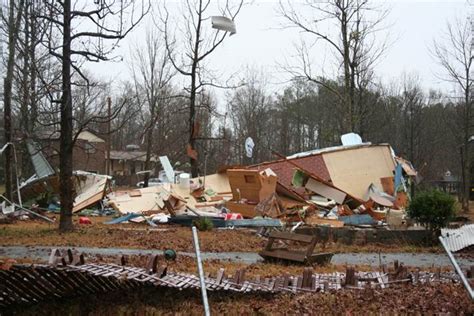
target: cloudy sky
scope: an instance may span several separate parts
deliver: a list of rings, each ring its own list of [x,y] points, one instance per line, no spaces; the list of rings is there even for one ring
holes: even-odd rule
[[[447,93],[453,88],[435,76],[441,71],[428,51],[434,39],[440,39],[448,21],[454,22],[456,18],[464,19],[470,16],[472,11],[467,1],[461,0],[438,1],[418,0],[395,0],[389,1],[375,0],[375,4],[390,11],[385,25],[386,29],[378,34],[377,41],[381,42],[387,40],[390,44],[375,70],[377,78],[384,83],[391,83],[405,73],[419,76],[422,86],[426,89],[430,88],[439,89]],[[281,28],[285,22],[278,12],[278,1],[264,0],[256,0],[244,7],[236,20],[237,34],[227,39],[222,46],[218,48],[209,60],[209,67],[217,71],[218,75],[224,77],[236,72],[240,72],[250,67],[263,73],[273,93],[280,90],[284,81],[290,77],[282,69],[281,65],[294,62],[295,47],[300,41],[301,34],[298,30]],[[130,48],[143,46],[145,30],[155,27],[149,17],[121,43],[118,53],[123,56],[123,62],[107,62],[88,66],[97,76],[118,81],[130,79]],[[331,53],[324,47],[317,46],[311,51],[316,73],[320,69],[330,75],[331,71],[327,66]],[[167,1],[171,15],[179,11],[180,5],[179,1]],[[210,16],[218,13],[210,11]],[[207,27],[211,27],[209,20]]]

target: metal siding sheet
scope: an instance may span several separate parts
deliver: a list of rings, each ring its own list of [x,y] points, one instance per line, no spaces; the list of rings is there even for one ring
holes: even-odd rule
[[[457,229],[441,229],[441,235],[444,240],[446,245],[450,251],[455,252],[463,249],[474,244],[474,224],[469,224],[471,225],[466,225],[461,227]]]
[[[53,169],[47,160],[44,156],[39,145],[35,142],[31,140],[27,140],[27,148],[30,155],[31,159],[37,178],[43,178],[55,174]]]

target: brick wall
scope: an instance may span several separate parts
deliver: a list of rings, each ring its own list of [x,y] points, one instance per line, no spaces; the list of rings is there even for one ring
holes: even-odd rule
[[[84,140],[77,140],[73,153],[73,166],[74,170],[80,170],[87,171],[96,172],[100,174],[105,174],[106,170],[105,171],[106,143],[90,143]]]
[[[78,139],[76,142],[73,152],[73,170],[91,171],[101,174],[105,174],[106,143],[90,143],[87,141]],[[58,170],[59,164],[59,140],[53,140],[43,144],[43,151],[47,159],[53,167],[54,169]]]

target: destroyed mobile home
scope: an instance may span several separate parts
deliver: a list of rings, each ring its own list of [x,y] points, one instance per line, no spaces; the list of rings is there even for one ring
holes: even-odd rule
[[[357,143],[300,153],[273,161],[243,167],[223,169],[218,173],[190,179],[188,174],[182,173],[176,176],[166,156],[159,159],[165,170],[167,178],[179,181],[164,182],[152,187],[121,190],[111,190],[111,177],[79,171],[74,172],[75,199],[73,213],[99,206],[101,210],[112,209],[124,218],[112,220],[112,224],[129,221],[153,224],[166,222],[190,224],[194,218],[208,217],[216,227],[243,226],[279,226],[286,224],[339,227],[350,225],[362,226],[385,226],[400,227],[405,221],[405,210],[409,197],[409,187],[416,179],[417,173],[408,161],[395,156],[391,147],[387,144]],[[20,185],[17,203],[26,205],[30,208],[56,210],[60,208],[57,197],[59,190],[58,176],[32,141],[28,146],[36,174]]]
[[[112,192],[106,198],[107,203],[121,214],[133,213],[145,216],[136,221],[142,221],[146,219],[160,221],[166,220],[163,214],[170,217],[172,222],[181,216],[201,216],[215,218],[242,218],[246,219],[267,218],[277,219],[285,223],[299,223],[337,227],[348,225],[377,225],[392,224],[399,227],[404,219],[405,214],[404,210],[409,198],[407,189],[416,176],[416,172],[407,161],[395,157],[389,145],[362,144],[358,145],[334,147],[296,155],[274,161],[246,167],[227,169],[219,173],[196,178],[178,183],[166,183],[160,186],[133,190]]]

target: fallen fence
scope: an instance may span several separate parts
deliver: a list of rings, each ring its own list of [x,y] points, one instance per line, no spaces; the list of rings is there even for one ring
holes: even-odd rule
[[[50,259],[49,265],[14,265],[5,270],[0,270],[0,310],[20,304],[32,304],[57,299],[66,299],[86,295],[133,289],[146,286],[153,287],[172,288],[180,290],[201,288],[200,280],[198,276],[186,273],[169,272],[165,266],[157,266],[158,256],[150,256],[146,268],[126,266],[124,257],[120,258],[120,264],[107,264],[85,263],[84,258],[68,250],[67,254],[61,255],[55,249]],[[339,272],[322,274],[314,274],[311,268],[305,268],[303,274],[299,276],[282,275],[277,277],[255,278],[246,278],[244,269],[237,270],[233,275],[227,275],[222,267],[214,278],[207,274],[203,281],[207,291],[224,291],[238,293],[282,293],[321,292],[346,288],[353,289],[363,289],[367,287],[374,287],[385,288],[395,283],[459,282],[458,277],[453,273],[434,273],[417,271],[409,273],[403,265],[395,262],[393,272],[387,272],[385,267],[382,271],[370,272],[358,272],[352,267],[348,267],[346,273]]]

